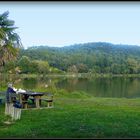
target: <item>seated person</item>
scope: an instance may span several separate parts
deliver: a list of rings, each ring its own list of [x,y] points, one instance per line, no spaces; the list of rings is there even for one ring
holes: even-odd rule
[[[6,94],[6,101],[7,103],[11,103],[12,101],[12,99],[14,95],[15,92],[16,94],[17,89],[13,87],[14,86],[10,83],[9,85],[8,83],[8,86]]]
[[[8,87],[6,93],[5,107],[5,114],[8,115],[12,115],[13,111],[12,113],[13,108],[12,110],[13,106],[13,105],[16,101],[16,96],[14,94],[16,93],[16,89],[14,88],[12,84],[8,84]]]

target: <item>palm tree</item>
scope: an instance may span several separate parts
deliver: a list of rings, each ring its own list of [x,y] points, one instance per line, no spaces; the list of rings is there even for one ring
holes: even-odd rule
[[[18,34],[14,32],[17,27],[14,27],[14,23],[16,23],[12,20],[8,19],[9,11],[7,11],[2,14],[0,14],[0,66],[4,66],[6,62],[11,60],[15,60],[18,54],[19,48],[23,47],[22,46],[22,44],[20,38]]]

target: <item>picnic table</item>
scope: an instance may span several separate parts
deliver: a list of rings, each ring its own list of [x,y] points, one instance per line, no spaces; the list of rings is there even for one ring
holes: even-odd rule
[[[40,92],[28,91],[24,91],[26,92],[18,92],[19,96],[20,103],[23,104],[24,108],[27,109],[28,100],[31,95],[34,99],[35,101],[36,108],[40,108],[40,100],[42,95],[43,97],[44,93]]]

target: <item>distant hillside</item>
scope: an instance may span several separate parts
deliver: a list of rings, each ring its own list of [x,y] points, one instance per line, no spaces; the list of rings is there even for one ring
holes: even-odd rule
[[[24,55],[29,57],[32,60],[47,60],[51,67],[52,66],[65,71],[71,71],[86,72],[107,73],[116,73],[114,74],[123,73],[140,73],[140,46],[132,45],[114,44],[103,42],[94,42],[92,43],[76,44],[68,46],[60,47],[39,46],[34,46],[29,48],[25,50],[24,49],[20,51],[20,57]]]

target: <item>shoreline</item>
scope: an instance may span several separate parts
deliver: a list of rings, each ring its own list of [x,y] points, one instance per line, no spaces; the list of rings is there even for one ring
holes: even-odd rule
[[[27,77],[31,78],[32,77],[36,78],[34,77],[63,77],[78,78],[103,78],[101,77],[105,78],[120,77],[127,77],[125,78],[129,77],[127,78],[132,77],[140,77],[140,74],[99,74],[83,73],[73,74],[75,73],[71,74],[72,73],[61,74],[56,74],[58,73],[54,74],[44,74],[46,75],[40,74],[12,74],[4,73],[0,73],[0,76],[16,76]]]

